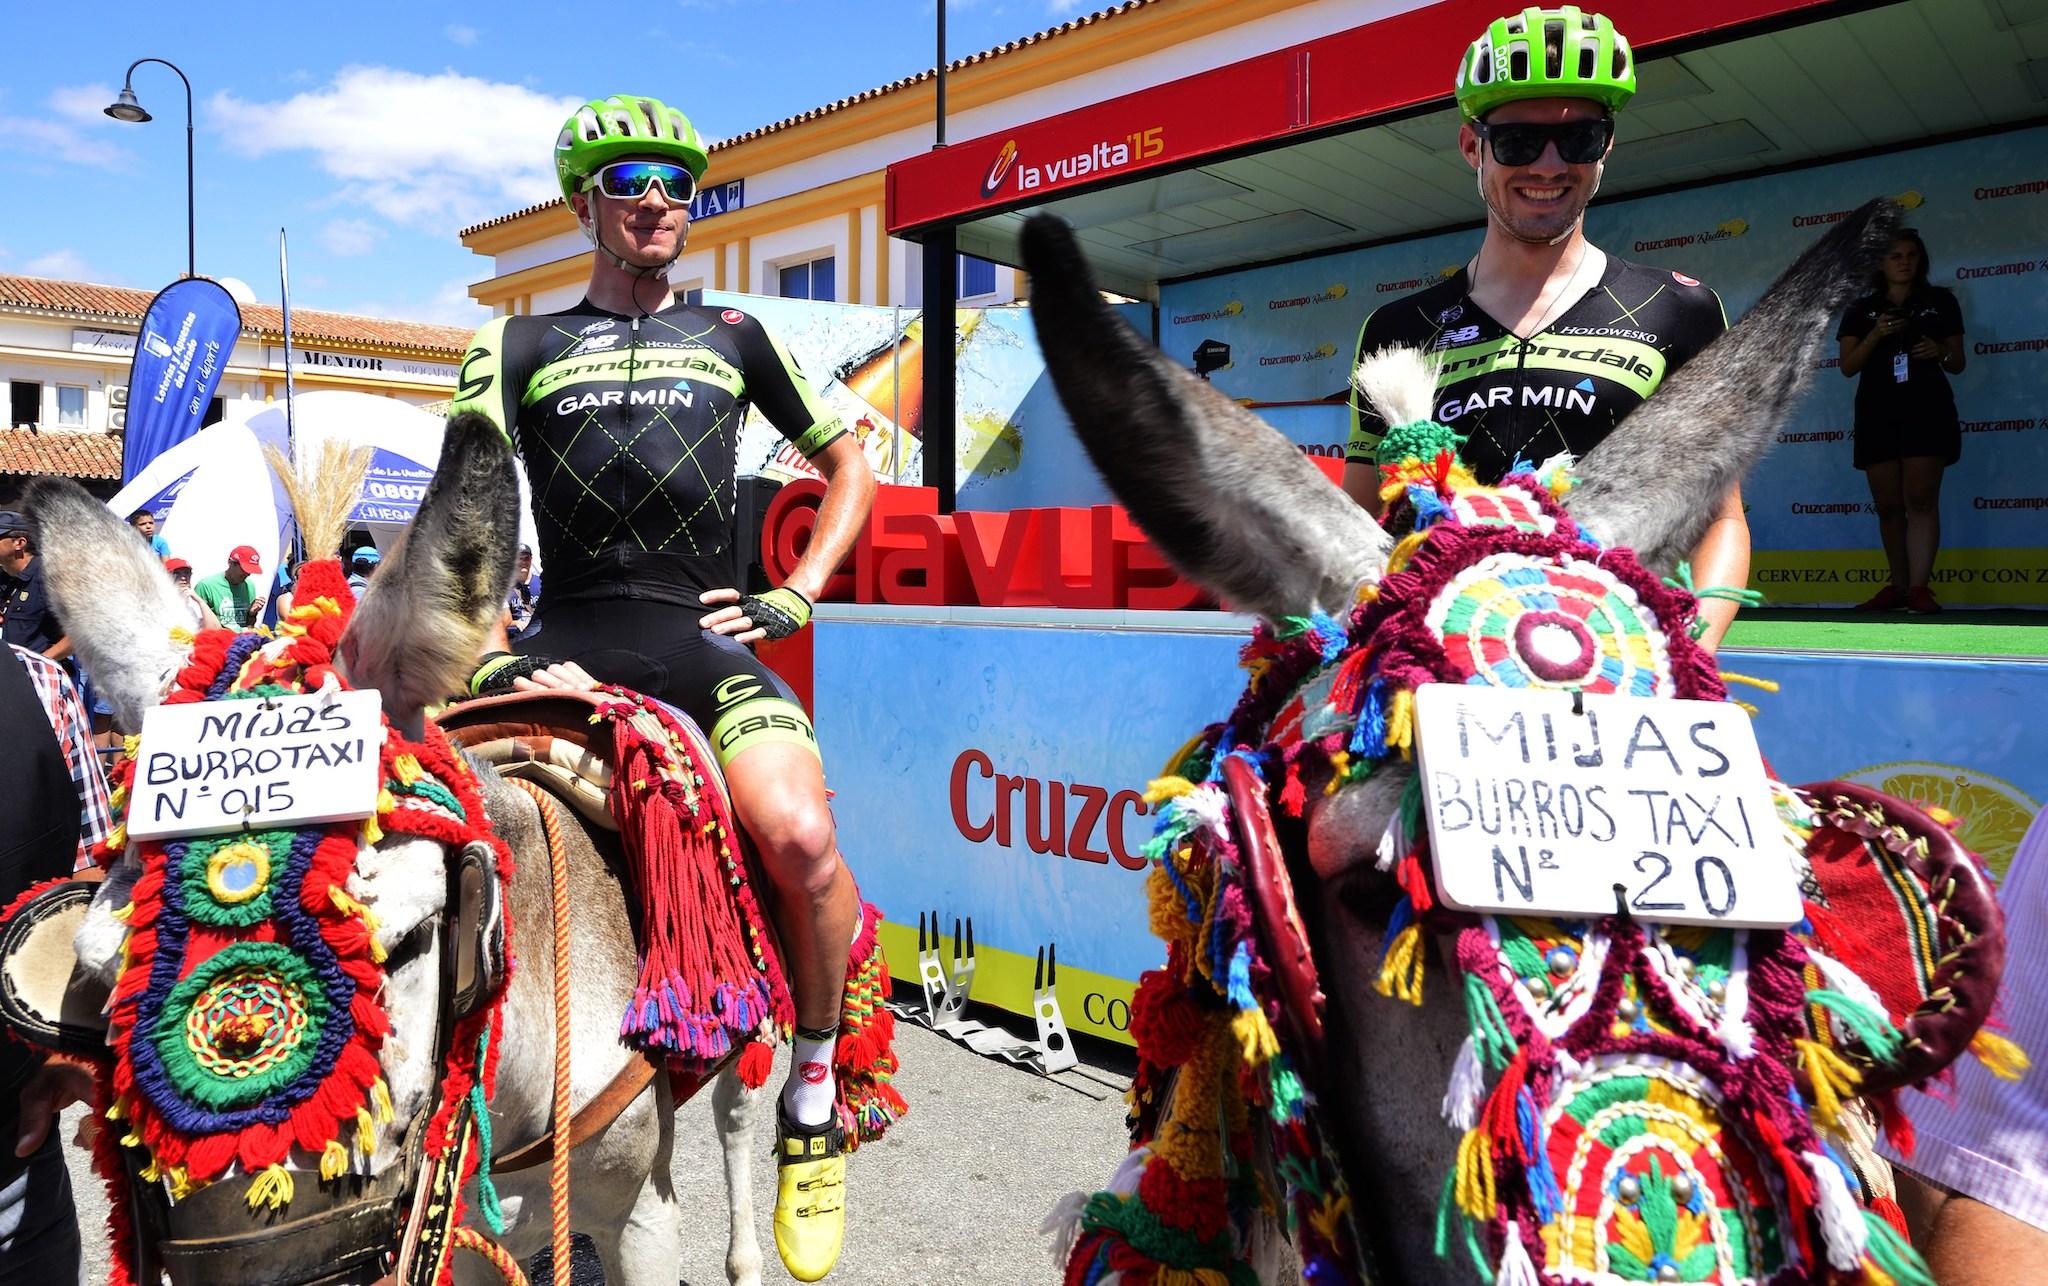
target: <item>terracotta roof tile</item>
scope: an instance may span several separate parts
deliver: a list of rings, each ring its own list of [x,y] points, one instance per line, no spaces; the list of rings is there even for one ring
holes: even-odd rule
[[[293,314],[294,342],[337,342],[459,358],[474,332],[467,328],[398,321],[295,307]],[[16,309],[139,323],[153,297],[153,292],[97,284],[0,274],[0,309]],[[243,332],[261,339],[283,339],[282,311],[275,305],[253,304],[241,308]]]
[[[59,475],[82,479],[111,480],[121,477],[122,439],[109,433],[0,428],[0,474],[37,475]]]
[[[828,115],[834,112],[933,80],[936,74],[928,69],[717,142],[708,147],[712,154]],[[992,48],[947,63],[948,73],[971,67],[1073,31],[1155,4],[1161,0],[1124,0],[1120,3]],[[565,204],[561,198],[553,198],[460,230],[459,238]]]

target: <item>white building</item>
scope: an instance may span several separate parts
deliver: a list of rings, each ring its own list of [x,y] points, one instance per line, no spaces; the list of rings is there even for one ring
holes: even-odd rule
[[[0,383],[7,390],[6,419],[0,426],[0,503],[18,489],[21,477],[58,472],[86,480],[117,478],[129,371],[137,330],[153,296],[145,290],[0,274]],[[293,378],[297,388],[338,388],[380,394],[423,405],[446,401],[453,389],[470,330],[298,308],[293,314]],[[207,422],[219,419],[229,403],[281,398],[285,382],[283,319],[277,307],[243,302],[241,335],[229,359]]]

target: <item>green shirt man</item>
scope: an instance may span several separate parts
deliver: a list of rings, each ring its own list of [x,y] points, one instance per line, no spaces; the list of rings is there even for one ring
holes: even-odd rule
[[[211,609],[224,627],[239,630],[250,628],[262,613],[267,599],[253,594],[250,576],[261,573],[260,558],[255,548],[245,545],[231,551],[224,572],[199,580],[193,587],[194,594]]]

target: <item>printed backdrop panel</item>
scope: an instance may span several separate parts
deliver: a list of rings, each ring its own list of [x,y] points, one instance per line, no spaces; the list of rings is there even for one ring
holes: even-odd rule
[[[898,927],[889,944],[892,973],[914,979],[915,966],[897,954],[903,928],[933,910],[948,924],[971,915],[984,966],[973,996],[1022,1010],[1029,995],[988,985],[989,948],[1023,957],[1026,974],[1038,948],[1056,943],[1068,1023],[1114,1036],[1098,1005],[1068,991],[1070,973],[1130,981],[1163,961],[1159,943],[1146,931],[1145,860],[1140,854],[1152,824],[1140,795],[1176,746],[1231,705],[1240,686],[1235,636],[831,620],[818,625],[814,647],[815,714],[843,847],[867,897]]]
[[[1087,460],[1047,377],[1028,312],[1021,308],[959,309],[956,318],[956,488],[959,508],[983,510],[1107,503],[1111,498]],[[706,291],[706,306],[739,308],[759,318],[790,352],[822,401],[855,432],[878,479],[918,485],[923,473],[923,331],[921,311]],[[738,456],[739,473],[783,480],[814,472],[757,409],[750,409],[742,428]],[[1142,333],[1150,333],[1150,305],[1123,305],[1124,317]]]
[[[1898,199],[1930,248],[1932,283],[1955,292],[1965,319],[1968,368],[1954,383],[1964,430],[1963,458],[1943,479],[1943,546],[1958,553],[1936,572],[1936,590],[1956,604],[2047,604],[2048,418],[2039,393],[2048,365],[2048,266],[2039,238],[2048,209],[2048,174],[2040,163],[2048,128],[2033,128],[1658,196],[1596,203],[1587,217],[1589,235],[1608,252],[1682,272],[1717,288],[1732,319],[1755,302],[1771,279],[1830,224],[1869,196]],[[1211,340],[1230,345],[1230,364],[1210,376],[1222,391],[1258,403],[1319,399],[1344,389],[1360,326],[1372,311],[1456,271],[1476,249],[1479,234],[1464,231],[1169,285],[1161,293],[1161,347],[1190,365],[1196,345]],[[1782,603],[1855,603],[1885,578],[1867,486],[1851,464],[1852,384],[1840,377],[1832,339],[1813,390],[1779,434],[1777,449],[1745,486],[1758,567],[1752,583]],[[1340,444],[1349,427],[1336,417],[1315,422],[1330,440],[1303,445],[1322,452]],[[1623,144],[1613,164],[1625,172],[1629,156]],[[1282,425],[1299,442],[1298,421]]]

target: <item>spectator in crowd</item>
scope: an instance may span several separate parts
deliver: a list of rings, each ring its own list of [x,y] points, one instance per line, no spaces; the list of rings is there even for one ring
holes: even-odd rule
[[[215,615],[222,626],[238,630],[249,629],[261,616],[266,602],[265,597],[254,595],[250,577],[261,573],[260,557],[254,547],[243,545],[231,551],[224,571],[199,581],[194,587],[195,594]]]
[[[509,593],[507,607],[511,615],[510,634],[515,637],[524,632],[530,624],[537,606],[537,578],[533,576],[532,565],[533,553],[530,545],[522,543],[519,550],[515,573]]]
[[[194,632],[218,627],[220,623],[212,609],[195,594],[193,582],[193,570],[189,562],[183,559],[172,557],[164,561],[165,570],[170,573],[182,596],[185,609],[191,621],[189,628]]]
[[[1961,433],[1950,377],[1966,368],[1961,311],[1952,292],[1929,285],[1928,253],[1917,231],[1901,228],[1896,233],[1871,292],[1848,307],[1839,330],[1841,373],[1859,380],[1854,402],[1854,467],[1865,472],[1875,506],[1890,578],[1889,584],[1859,606],[1859,610],[1931,613],[1942,610],[1928,586],[1939,546],[1939,498],[1943,471],[1960,459]]]
[[[1921,1180],[1917,1184],[1901,1174],[1900,1195],[1935,1278],[1944,1286],[2019,1286],[2040,1281],[2048,1259],[2048,1078],[2038,1064],[2016,1082],[1997,1080],[1981,1062],[1966,1057],[1955,1065],[1953,1086],[1938,1095],[1907,1090],[1899,1102],[1914,1127],[1915,1145],[1910,1158],[1886,1148],[1893,1162]],[[2005,1036],[2038,1059],[2048,1044],[2048,811],[2041,813],[2023,838],[1999,893],[2008,935],[2000,1011]]]
[[[111,830],[107,789],[89,737],[84,709],[65,669],[27,647],[6,646],[0,659],[0,736],[8,747],[9,804],[0,810],[0,897],[10,901],[33,884],[91,866],[91,848]],[[79,1066],[51,1059],[17,1041],[0,1042],[0,1127],[12,1116],[16,1143],[0,1161],[0,1280],[53,1283],[78,1281],[81,1250],[67,1165],[52,1126],[61,1107],[91,1098],[92,1077]]]
[[[170,557],[170,551],[164,539],[156,533],[156,515],[147,508],[137,510],[129,516],[128,522],[151,547],[153,551],[160,559]]]
[[[381,562],[381,554],[374,545],[358,546],[351,557],[346,581],[351,589],[358,597],[365,591],[371,577],[376,571]]]
[[[24,647],[46,658],[69,665],[72,645],[48,599],[41,568],[25,518],[15,511],[0,511],[0,617],[0,636],[6,643]]]

